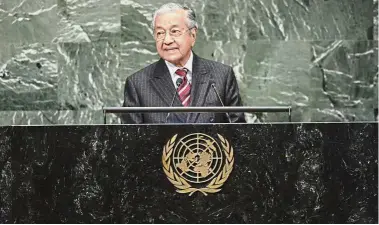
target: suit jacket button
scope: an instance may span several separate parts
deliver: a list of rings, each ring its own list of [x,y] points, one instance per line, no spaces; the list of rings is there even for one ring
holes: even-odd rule
[[[214,118],[212,116],[209,120],[209,122],[214,122]]]

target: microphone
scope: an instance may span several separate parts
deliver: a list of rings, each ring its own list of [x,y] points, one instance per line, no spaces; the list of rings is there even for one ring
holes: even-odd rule
[[[176,90],[171,102],[170,107],[172,107],[175,99],[178,94],[178,90],[182,83],[183,83],[183,79],[182,78],[178,78],[176,81]],[[166,123],[167,123],[170,113],[169,111],[166,117],[165,122]]]
[[[223,107],[225,107],[222,100],[219,95],[217,90],[215,86],[215,84],[213,81],[211,85],[219,100]],[[230,124],[231,122],[232,124],[229,113],[227,112],[225,113]]]

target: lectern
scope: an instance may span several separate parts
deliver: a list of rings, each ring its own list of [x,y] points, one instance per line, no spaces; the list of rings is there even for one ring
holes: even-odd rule
[[[1,159],[1,186],[0,223],[6,223],[349,223],[378,223],[378,123],[285,123],[234,124],[91,125],[49,126],[16,126],[0,127]]]

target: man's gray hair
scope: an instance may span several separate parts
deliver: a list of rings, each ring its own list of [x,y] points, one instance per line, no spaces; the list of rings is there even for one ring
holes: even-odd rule
[[[155,21],[157,16],[163,14],[171,12],[175,12],[175,11],[183,9],[184,10],[187,12],[187,27],[190,28],[190,29],[195,27],[198,28],[198,24],[196,20],[196,16],[195,13],[190,7],[181,5],[182,4],[174,3],[167,3],[159,8],[159,9],[155,11],[152,23],[152,28],[154,31],[155,27]]]

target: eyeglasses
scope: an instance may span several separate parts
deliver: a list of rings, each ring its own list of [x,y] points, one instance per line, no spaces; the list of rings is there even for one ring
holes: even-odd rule
[[[181,36],[193,28],[189,28],[185,30],[184,31],[178,28],[171,28],[173,29],[169,30],[169,35],[172,37],[177,38]],[[157,30],[154,34],[154,36],[155,40],[160,41],[164,39],[165,39],[167,32],[164,30]]]

